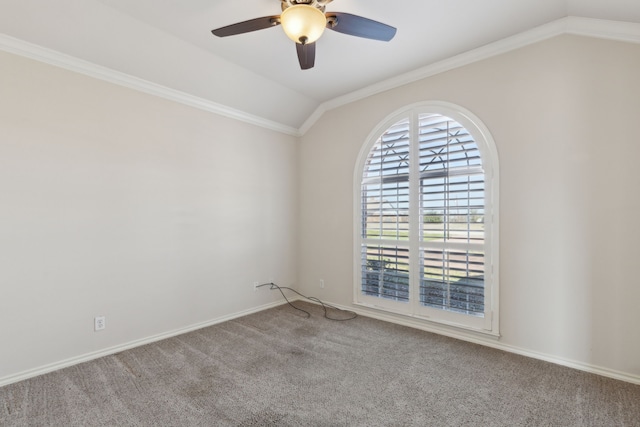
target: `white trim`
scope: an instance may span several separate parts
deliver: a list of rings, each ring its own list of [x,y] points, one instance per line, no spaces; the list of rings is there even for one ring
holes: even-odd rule
[[[633,23],[569,16],[515,35],[460,54],[449,58],[377,83],[322,103],[304,123],[300,128],[300,132],[303,136],[325,112],[398,87],[467,65],[502,54],[560,35],[569,34],[634,43],[640,43],[640,23]]]
[[[23,41],[0,33],[0,50],[25,57],[125,87],[202,110],[289,135],[301,136],[298,130],[292,127],[229,107],[215,102],[173,89],[105,67],[64,54],[60,52]]]
[[[431,323],[425,320],[403,316],[396,317],[386,313],[357,306],[344,306],[340,304],[322,301],[339,309],[353,311],[358,315],[433,333],[468,342],[536,359],[614,379],[640,385],[640,376],[611,369],[526,349],[498,342],[499,337],[473,331],[463,331],[458,328],[450,329],[445,326]],[[286,304],[285,300],[271,303],[183,328],[137,340],[121,345],[75,357],[18,373],[0,379],[0,387],[31,378],[130,349],[169,338],[234,319]],[[290,303],[303,299],[299,297],[289,298]],[[304,300],[313,304],[320,305],[316,302]]]
[[[315,110],[298,129],[226,106],[215,102],[163,86],[46,48],[0,33],[0,50],[29,58],[122,86],[244,122],[293,136],[303,136],[326,112],[361,99],[479,61],[563,34],[569,34],[635,43],[640,43],[640,23],[614,21],[568,16],[501,40],[380,82],[322,103]]]
[[[398,317],[359,305],[348,306],[322,301],[340,309],[352,311],[359,315],[383,321],[438,334],[507,352],[583,371],[618,380],[640,385],[640,376],[573,360],[531,350],[499,342],[499,338],[483,333],[470,330],[462,330],[458,328],[451,328],[420,319],[406,317],[402,315]]]
[[[216,318],[211,320],[151,336],[82,355],[74,357],[14,374],[6,377],[0,378],[0,387],[38,376],[89,361],[155,342],[221,323],[241,317],[286,304],[286,301],[278,301]]]
[[[324,113],[330,110],[326,104],[332,101],[327,101],[317,107],[315,111],[307,118],[299,129],[300,137],[306,134],[308,130],[310,130],[313,125],[324,115]]]
[[[565,18],[565,33],[570,34],[597,38],[634,43],[640,43],[640,24],[636,23],[604,20],[575,17],[573,16]]]
[[[43,47],[0,33],[0,50],[26,57],[156,96],[227,117],[286,134],[301,137],[328,111],[382,92],[482,60],[524,47],[531,44],[564,34],[569,34],[635,43],[640,43],[640,23],[615,21],[569,16],[449,58],[377,83],[322,103],[316,109],[304,122],[299,129],[254,115],[202,98],[169,88]]]
[[[433,322],[477,331],[483,334],[499,336],[499,222],[499,160],[496,144],[489,130],[477,116],[464,107],[446,101],[430,100],[411,104],[398,109],[390,114],[374,128],[362,145],[354,167],[353,180],[353,304],[361,305],[404,315],[413,318],[420,318]],[[410,298],[409,304],[363,295],[361,291],[361,245],[367,240],[361,237],[362,208],[361,192],[363,168],[370,151],[385,131],[399,121],[408,118],[411,123],[411,159],[417,158],[413,132],[418,115],[424,113],[441,114],[459,122],[473,137],[481,153],[485,179],[485,210],[485,215],[492,219],[485,223],[485,248],[490,247],[485,253],[485,318],[477,318],[456,313],[433,309],[416,304],[414,298]],[[410,253],[416,254],[420,244],[412,239],[400,241],[377,239],[374,244],[410,248]],[[411,173],[410,196],[410,218],[419,218],[418,206],[415,202],[417,193],[417,184],[415,174]],[[419,275],[415,263],[415,258],[409,257],[411,265],[409,270],[414,272],[410,282],[415,296]],[[416,170],[416,162],[412,160],[410,170]],[[415,224],[410,220],[414,232]],[[448,244],[447,248],[456,247]]]

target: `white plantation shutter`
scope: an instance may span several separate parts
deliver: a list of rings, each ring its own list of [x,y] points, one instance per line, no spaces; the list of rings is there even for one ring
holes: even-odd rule
[[[364,225],[363,237],[384,239],[388,238],[395,239],[408,238],[409,186],[409,125],[408,120],[402,120],[391,127],[379,139],[371,151],[366,163],[362,184]]]
[[[362,292],[367,295],[392,299],[396,301],[409,302],[409,278],[408,274],[409,266],[409,257],[408,248],[397,246],[373,245],[364,245],[362,253]]]
[[[467,130],[454,120],[438,114],[421,114],[418,119],[419,165],[421,234],[420,239],[421,243],[420,302],[424,305],[484,317],[484,173],[480,152],[476,143]]]
[[[492,314],[491,299],[493,279],[487,280],[487,262],[491,260],[485,226],[492,208],[485,205],[489,199],[486,184],[487,175],[482,151],[472,134],[459,122],[442,114],[416,112],[412,110],[383,131],[377,138],[364,161],[360,183],[357,289],[356,302],[402,311],[411,315],[426,316],[432,320],[487,329],[491,328],[484,319]]]
[[[403,119],[390,127],[378,140],[368,156],[364,171],[362,183],[362,256],[361,260],[362,292],[367,295],[405,302],[409,301],[409,184],[410,124],[408,119]]]

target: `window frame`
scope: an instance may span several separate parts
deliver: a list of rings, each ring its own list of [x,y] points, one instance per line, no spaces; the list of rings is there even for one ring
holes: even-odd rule
[[[491,133],[481,120],[468,110],[458,105],[442,101],[427,101],[406,106],[390,114],[375,127],[362,145],[354,171],[354,246],[354,267],[353,300],[354,304],[387,312],[491,335],[499,336],[499,209],[499,180],[498,153]],[[418,297],[410,298],[409,302],[400,302],[389,299],[364,295],[362,291],[362,245],[367,243],[362,236],[362,185],[365,165],[372,149],[382,134],[395,124],[404,119],[409,118],[410,149],[409,184],[410,201],[409,206],[409,235],[414,236],[407,241],[388,239],[379,239],[375,241],[381,246],[396,246],[408,248],[410,254],[417,254],[424,245],[419,239],[419,206],[420,194],[419,173],[414,173],[419,167],[419,145],[416,140],[416,122],[419,116],[426,114],[439,114],[455,120],[466,129],[473,138],[480,152],[484,174],[485,215],[484,258],[484,298],[485,310],[484,317],[477,317],[421,305]],[[416,255],[411,255],[409,271],[410,277],[410,294],[419,295],[420,273]]]

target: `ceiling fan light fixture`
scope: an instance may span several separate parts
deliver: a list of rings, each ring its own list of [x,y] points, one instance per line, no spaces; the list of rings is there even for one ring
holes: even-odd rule
[[[287,7],[280,16],[280,22],[286,35],[295,42],[301,44],[305,44],[312,43],[318,40],[323,33],[326,26],[326,18],[324,13],[316,7],[304,4],[300,4]]]

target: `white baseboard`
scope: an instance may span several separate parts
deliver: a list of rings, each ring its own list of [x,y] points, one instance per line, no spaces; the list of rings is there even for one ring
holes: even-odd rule
[[[0,378],[0,387],[58,370],[75,365],[144,345],[179,335],[234,319],[282,305],[287,303],[284,301],[277,301],[242,311],[185,327],[122,344],[53,363]]]
[[[370,310],[356,306],[343,306],[339,304],[328,303],[337,308],[352,311],[362,316],[410,327],[489,347],[516,354],[595,374],[606,377],[640,385],[640,375],[617,371],[612,369],[585,363],[510,345],[499,342],[495,337],[485,336],[482,334],[469,333],[462,330],[457,331],[451,328],[443,327],[416,319],[412,318],[402,318],[398,316],[394,316],[375,310]]]
[[[373,310],[368,310],[357,307],[349,307],[333,303],[328,303],[337,308],[352,311],[359,315],[426,331],[520,355],[595,374],[606,377],[640,385],[640,376],[607,368],[584,363],[534,351],[498,342],[492,337],[475,336],[462,331],[458,332],[426,323],[416,319],[403,319]],[[89,353],[18,373],[0,379],[0,387],[85,362],[133,348],[165,339],[224,322],[271,308],[286,304],[285,300],[271,303],[221,317],[164,333],[133,341],[120,345]],[[300,297],[288,299],[292,302],[299,301]]]

